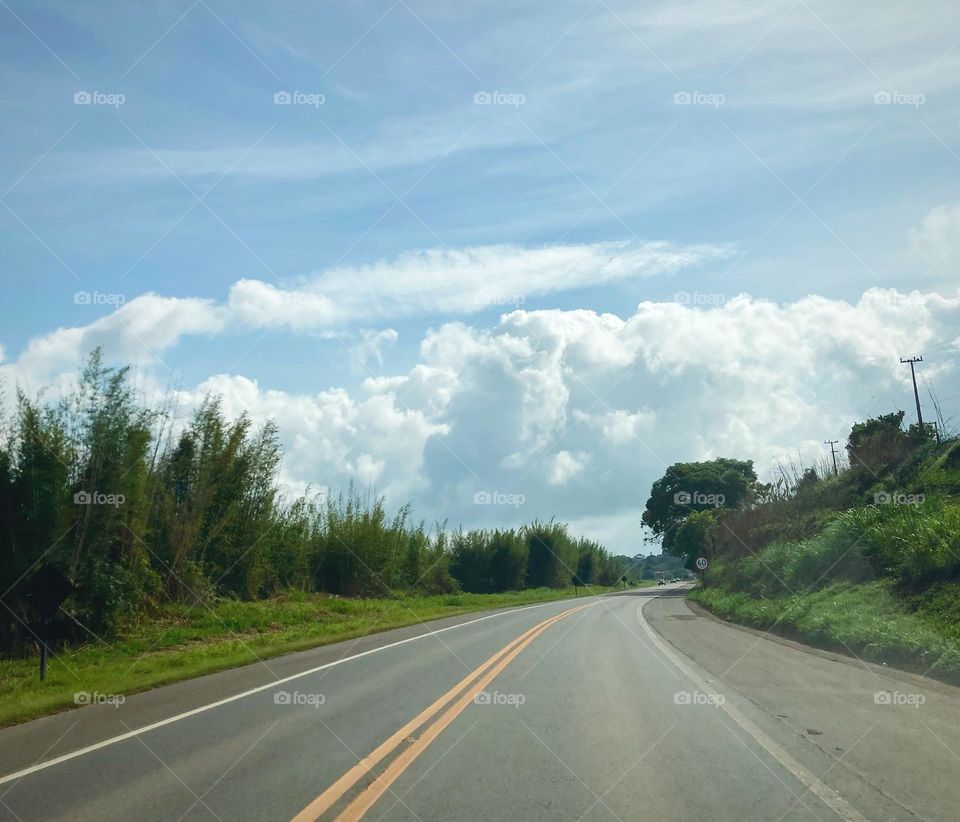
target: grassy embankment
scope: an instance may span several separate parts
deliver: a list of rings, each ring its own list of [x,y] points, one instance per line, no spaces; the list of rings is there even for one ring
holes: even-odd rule
[[[434,619],[488,609],[516,606],[574,597],[574,590],[541,588],[498,594],[455,594],[435,596],[413,596],[402,599],[353,599],[292,593],[278,598],[251,602],[223,600],[206,607],[169,606],[156,615],[124,629],[114,642],[90,644],[61,651],[50,662],[45,682],[39,683],[37,658],[0,660],[0,725],[11,724],[74,706],[76,692],[123,695],[288,653]],[[579,591],[580,597],[617,589],[592,586]]]
[[[883,505],[852,509],[834,518],[819,535],[797,542],[774,543],[747,557],[714,560],[709,570],[708,587],[695,589],[690,598],[718,615],[737,622],[775,632],[820,647],[850,653],[871,662],[884,663],[960,684],[960,506],[937,499],[918,505]]]

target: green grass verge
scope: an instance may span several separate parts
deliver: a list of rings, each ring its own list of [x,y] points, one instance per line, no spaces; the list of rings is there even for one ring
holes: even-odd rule
[[[859,583],[843,582],[793,596],[752,597],[746,593],[716,587],[695,589],[689,597],[715,614],[739,623],[767,630],[819,647],[853,654],[865,660],[906,669],[960,685],[960,626],[955,619],[960,611],[960,586],[946,584],[921,596],[906,599],[896,595],[892,580]]]
[[[220,601],[206,607],[169,606],[150,619],[129,627],[115,642],[91,644],[59,651],[49,664],[45,682],[38,682],[38,658],[0,660],[0,727],[74,706],[76,692],[124,695],[288,653],[434,619],[483,610],[573,598],[574,589],[536,589],[498,594],[461,594],[397,599],[350,599],[316,595],[293,594],[258,602]],[[592,586],[579,592],[602,593],[615,589]]]

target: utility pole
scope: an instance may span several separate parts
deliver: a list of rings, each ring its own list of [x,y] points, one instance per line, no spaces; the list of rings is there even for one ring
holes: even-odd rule
[[[918,425],[921,431],[923,430],[923,422],[915,373],[914,364],[923,361],[922,355],[908,358],[900,358],[900,363],[910,365],[914,393],[915,397]]]
[[[824,441],[825,444],[829,444],[830,446],[835,476],[838,476],[838,472],[836,452],[834,447],[838,442],[838,440],[831,440],[827,441]]]

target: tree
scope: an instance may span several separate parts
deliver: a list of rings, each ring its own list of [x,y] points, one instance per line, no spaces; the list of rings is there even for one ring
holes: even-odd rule
[[[661,540],[664,552],[679,554],[685,553],[676,544],[678,526],[693,512],[724,508],[735,508],[748,500],[757,481],[752,462],[726,458],[720,458],[706,462],[676,463],[668,468],[662,477],[654,482],[642,518],[643,523]]]
[[[548,587],[555,588],[564,587],[567,579],[575,569],[576,560],[573,543],[568,534],[565,526],[555,522],[545,523],[535,522],[523,529],[523,535],[526,543],[528,556],[527,569],[527,587]]]
[[[856,471],[864,471],[874,474],[897,466],[909,456],[915,443],[902,429],[905,411],[897,411],[853,424],[846,446],[851,468]]]
[[[490,548],[489,552],[490,576],[493,592],[521,590],[524,585],[527,567],[527,552],[523,541],[517,533],[512,530],[497,530],[489,535]]]
[[[585,585],[592,584],[597,581],[597,568],[598,564],[596,555],[592,551],[588,551],[580,556],[577,565],[577,569],[576,576],[582,581],[581,584]]]
[[[685,558],[684,565],[688,570],[696,570],[695,561],[698,556],[705,554],[712,554],[712,541],[710,537],[711,530],[725,513],[723,509],[693,511],[677,526],[673,546],[674,553]]]

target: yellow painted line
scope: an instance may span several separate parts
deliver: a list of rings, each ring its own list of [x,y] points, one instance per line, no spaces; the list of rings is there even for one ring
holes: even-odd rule
[[[337,818],[337,822],[358,822],[374,804],[378,801],[394,782],[430,744],[473,700],[475,696],[479,693],[500,673],[538,636],[556,621],[572,612],[568,611],[556,618],[538,626],[510,651],[497,662],[478,680],[407,748],[401,752],[379,776],[360,795],[355,798]]]
[[[437,721],[445,726],[469,704],[472,699],[526,647],[549,626],[566,616],[590,606],[584,605],[565,611],[542,622],[525,632],[498,651],[427,708],[400,728],[329,787],[293,818],[292,822],[313,822],[342,799],[345,793],[370,772],[381,761],[412,735],[415,731],[441,712],[447,705],[463,693],[459,701]],[[353,802],[338,819],[359,819],[399,775],[437,735],[442,728],[431,734],[432,726]],[[362,804],[363,808],[359,816],[346,816],[355,812]],[[405,764],[398,770],[394,770],[397,762],[402,760]],[[416,748],[416,755],[408,756]],[[384,781],[388,774],[392,774],[388,781]]]

